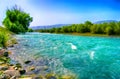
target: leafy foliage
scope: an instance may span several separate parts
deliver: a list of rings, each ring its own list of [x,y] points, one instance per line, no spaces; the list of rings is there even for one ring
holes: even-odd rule
[[[83,24],[73,24],[69,26],[64,26],[60,28],[45,29],[36,30],[40,32],[44,32],[59,33],[85,33],[100,34],[115,35],[120,35],[120,22],[112,22],[108,23],[96,24],[91,23],[93,22],[87,21]]]
[[[12,9],[7,9],[6,14],[6,16],[4,20],[3,19],[3,24],[6,28],[15,33],[18,33],[22,32],[23,33],[27,31],[28,29],[29,24],[30,26],[30,22],[32,22],[33,18],[31,17],[30,16],[28,13],[26,13],[19,8],[15,5]]]
[[[11,32],[10,32],[7,30],[1,27],[0,28],[0,47],[6,47],[7,45],[7,41],[9,40]]]
[[[0,47],[4,47],[11,46],[14,44],[17,44],[18,43],[16,39],[14,38],[13,37],[14,33],[5,28],[0,26]]]
[[[27,32],[33,32],[33,29],[29,28],[28,28]]]

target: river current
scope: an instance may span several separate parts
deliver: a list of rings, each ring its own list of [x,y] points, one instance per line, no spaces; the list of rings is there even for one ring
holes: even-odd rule
[[[47,73],[61,74],[61,75],[65,74],[69,75],[74,74],[76,77],[76,79],[120,79],[120,38],[118,37],[106,37],[78,36],[67,35],[59,34],[39,33],[25,33],[27,34],[23,34],[17,35],[15,36],[18,41],[19,44],[15,45],[15,47],[10,49],[14,52],[13,53],[11,56],[11,57],[14,61],[11,62],[14,63],[15,61],[19,61],[25,68],[29,67],[23,63],[26,61],[29,60],[33,61],[28,65],[33,66],[36,68],[34,71],[35,74],[43,74],[43,75]],[[31,73],[27,73],[29,74],[33,73],[32,71]]]

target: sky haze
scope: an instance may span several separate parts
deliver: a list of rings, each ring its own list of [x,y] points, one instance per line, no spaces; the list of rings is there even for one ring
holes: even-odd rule
[[[120,0],[0,0],[0,25],[2,25],[2,22],[5,17],[5,12],[7,8],[10,8],[16,4],[21,7],[24,11],[30,14],[33,18],[33,23],[32,21],[31,26],[45,25],[60,24],[69,24],[78,23],[82,23],[88,20],[94,22],[104,20],[115,20],[119,21],[120,19]]]

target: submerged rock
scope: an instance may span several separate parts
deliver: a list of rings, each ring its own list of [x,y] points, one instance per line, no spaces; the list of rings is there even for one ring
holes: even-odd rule
[[[58,79],[54,76],[50,76],[48,77],[46,78],[48,79]]]
[[[64,75],[60,78],[63,79],[75,79],[71,76],[67,75]]]
[[[48,66],[43,66],[44,71],[45,70],[48,70],[49,69]]]
[[[28,64],[32,61],[29,60],[24,62],[26,64]]]
[[[22,65],[19,63],[18,62],[15,66],[15,67],[20,68],[22,68]]]
[[[5,51],[5,49],[0,49],[0,56],[3,56]]]
[[[17,78],[20,79],[32,79],[32,77],[26,77],[24,78]]]
[[[35,67],[33,66],[29,68],[31,71],[35,70]]]
[[[9,55],[9,53],[8,52],[4,52],[3,56],[8,57]]]
[[[22,69],[20,70],[19,71],[21,75],[22,75],[26,73],[26,70]]]
[[[0,74],[0,79],[10,79],[10,76],[6,74]]]
[[[46,77],[46,79],[56,79],[58,78],[54,75],[56,74],[47,74]]]
[[[32,79],[45,79],[42,77],[34,76],[36,77],[32,77]]]

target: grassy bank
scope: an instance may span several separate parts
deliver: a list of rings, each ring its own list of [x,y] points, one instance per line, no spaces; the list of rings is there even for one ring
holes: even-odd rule
[[[16,43],[16,40],[11,36],[15,34],[3,27],[0,27],[0,47],[6,47],[12,45],[14,43]]]

